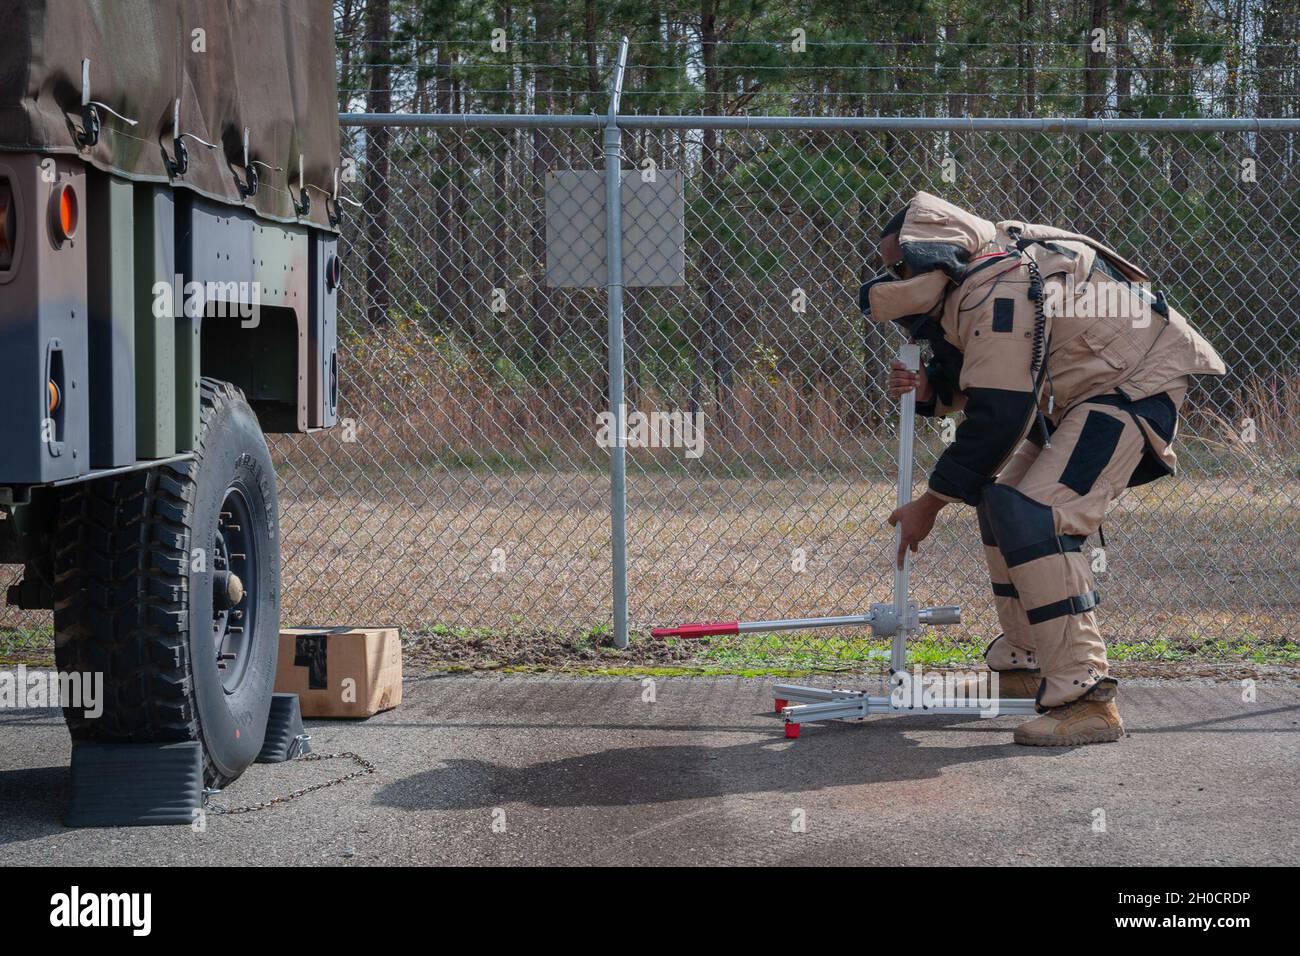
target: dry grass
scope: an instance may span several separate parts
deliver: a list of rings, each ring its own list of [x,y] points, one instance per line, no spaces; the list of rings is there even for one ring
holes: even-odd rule
[[[599,392],[576,381],[544,389],[518,382],[507,389],[462,352],[435,353],[443,373],[429,377],[401,364],[374,368],[375,379],[405,398],[383,415],[361,413],[359,442],[344,446],[332,434],[281,442],[286,558],[286,616],[293,620],[387,621],[415,629],[481,629],[503,635],[544,627],[578,635],[607,625],[609,618],[609,523],[605,454],[593,442]],[[739,380],[728,422],[707,432],[705,458],[685,463],[679,450],[636,450],[628,456],[630,616],[635,630],[680,620],[736,616],[762,618],[851,612],[889,594],[892,437],[888,428],[849,427],[842,393],[829,382],[801,391],[768,370]],[[1221,440],[1222,418],[1195,413],[1182,438],[1183,476],[1129,492],[1106,521],[1108,571],[1100,577],[1103,627],[1114,640],[1128,642],[1286,641],[1294,635],[1300,597],[1294,542],[1299,539],[1300,487],[1294,465],[1300,407],[1300,380],[1258,384],[1239,403],[1256,417],[1259,441]],[[996,627],[972,514],[950,508],[917,565],[919,600],[966,605],[966,638],[982,642]],[[920,429],[919,468],[924,470],[939,448],[931,425]],[[641,407],[670,407],[661,394],[645,389]],[[829,647],[815,636],[785,638],[792,646]],[[806,571],[792,571],[796,548],[806,557]]]
[[[341,416],[356,422],[357,442],[281,442],[281,449],[301,461],[318,465],[344,458],[357,467],[421,461],[460,465],[604,468],[605,452],[596,443],[597,415],[607,407],[599,361],[576,359],[550,367],[542,381],[524,374],[510,359],[481,352],[441,336],[429,336],[409,321],[351,343],[343,369]],[[767,474],[806,468],[847,467],[882,451],[880,425],[893,414],[882,393],[846,372],[799,387],[773,369],[757,365],[737,375],[723,414],[716,394],[702,395],[706,431],[705,458],[694,464],[714,468],[748,467]],[[683,411],[689,408],[689,383],[665,372],[666,385],[648,374],[641,388],[629,388],[630,406],[648,411]],[[681,449],[639,449],[642,463],[670,467],[681,464]]]
[[[538,644],[596,648],[610,621],[607,453],[593,442],[600,388],[572,377],[538,387],[454,350],[389,363],[391,344],[359,356],[344,415],[357,420],[356,442],[345,441],[344,431],[275,439],[284,543],[284,621],[289,624],[392,624],[437,638],[439,659],[452,659],[455,641],[474,642],[478,660],[492,659],[493,649]],[[727,425],[706,432],[706,458],[686,463],[678,450],[637,450],[629,455],[629,578],[632,627],[642,633],[661,623],[736,616],[752,619],[858,612],[890,594],[890,534],[883,521],[892,507],[892,437],[888,428],[849,427],[840,389],[827,382],[805,391],[770,376],[741,380]],[[1239,424],[1202,412],[1203,436],[1182,432],[1184,475],[1127,493],[1106,521],[1108,572],[1100,576],[1102,629],[1119,646],[1197,648],[1287,646],[1300,622],[1300,486],[1296,465],[1300,436],[1300,380],[1260,380],[1240,397],[1240,407],[1256,421],[1257,441],[1241,441]],[[977,534],[970,509],[949,509],[924,549],[914,575],[919,602],[964,604],[967,624],[944,635],[975,646],[997,631]],[[741,660],[796,655],[806,662],[828,663],[865,654],[860,636],[817,632],[758,645],[726,641],[712,650]],[[0,609],[0,628],[33,635],[36,647],[48,645],[48,616]],[[938,447],[929,426],[920,431],[919,469],[925,469]],[[644,391],[643,407],[670,407],[657,392]],[[806,571],[793,570],[797,548],[804,554]]]
[[[421,482],[393,483],[363,498],[285,493],[285,617],[294,622],[395,623],[414,630],[436,625],[508,633],[544,626],[575,633],[598,628],[609,620],[608,523],[605,479],[589,472],[518,477],[432,470]],[[817,479],[801,481],[704,480],[652,472],[634,476],[629,491],[629,573],[633,627],[643,630],[663,622],[734,616],[757,618],[850,612],[889,595],[889,534],[883,522],[893,502],[891,486]],[[1113,639],[1133,642],[1163,639],[1281,641],[1294,635],[1298,616],[1295,491],[1268,494],[1245,482],[1178,480],[1127,494],[1106,523],[1109,571],[1101,576],[1103,625]],[[973,517],[963,509],[946,512],[916,566],[918,601],[966,605],[969,638],[981,641],[995,626]],[[808,567],[802,574],[791,569],[793,548],[803,548]],[[493,571],[494,548],[502,562]]]
[[[464,641],[474,660],[530,661],[521,644],[583,648],[599,645],[609,619],[607,481],[599,472],[571,472],[518,476],[432,466],[396,476],[337,471],[315,477],[310,489],[288,469],[283,477],[284,619],[287,624],[387,624],[438,638],[437,660],[456,660],[448,649]],[[718,480],[651,472],[631,476],[629,498],[631,617],[638,632],[664,622],[737,616],[751,619],[853,612],[890,594],[889,534],[882,523],[892,503],[892,486],[808,477],[803,480]],[[1100,576],[1102,628],[1112,642],[1149,647],[1283,646],[1297,634],[1299,569],[1296,484],[1278,490],[1242,480],[1179,479],[1134,490],[1124,497],[1106,522],[1109,572]],[[946,511],[917,563],[914,579],[919,602],[964,604],[967,624],[946,630],[942,637],[980,645],[996,628],[973,517],[966,508]],[[760,646],[725,642],[711,652],[738,663],[789,658],[825,665],[863,657],[862,635],[816,632],[783,636]],[[48,616],[4,611],[4,626],[36,629],[48,624]],[[792,549],[803,548],[808,563],[803,573],[792,571]],[[554,647],[539,659],[556,660]]]
[[[1235,400],[1237,411],[1232,420],[1216,409],[1204,413],[1221,437],[1221,447],[1238,458],[1247,471],[1266,475],[1279,469],[1293,477],[1300,473],[1300,374],[1290,376],[1266,375],[1250,380],[1239,392]]]

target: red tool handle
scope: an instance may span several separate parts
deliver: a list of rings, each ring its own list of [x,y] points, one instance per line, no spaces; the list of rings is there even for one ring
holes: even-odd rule
[[[651,635],[656,638],[671,637],[679,637],[687,639],[693,639],[718,635],[735,635],[739,633],[739,621],[696,623],[680,625],[676,627],[658,628],[652,630]]]

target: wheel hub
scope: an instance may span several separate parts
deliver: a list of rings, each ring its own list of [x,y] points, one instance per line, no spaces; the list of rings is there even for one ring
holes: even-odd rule
[[[213,575],[213,600],[215,609],[227,611],[239,605],[244,597],[245,590],[242,582],[238,575],[233,572],[225,570],[216,570]]]
[[[253,528],[253,514],[245,495],[237,486],[227,490],[218,519],[212,550],[212,614],[214,651],[223,686],[227,693],[233,693],[246,671],[256,630],[257,595],[253,593],[256,589],[258,556]]]

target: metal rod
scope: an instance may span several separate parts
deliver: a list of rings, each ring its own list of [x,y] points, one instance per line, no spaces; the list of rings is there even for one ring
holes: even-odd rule
[[[1139,132],[1214,132],[1274,130],[1300,130],[1300,120],[1292,118],[1239,118],[1205,119],[1176,118],[1126,119],[1053,118],[897,117],[701,116],[681,115],[675,116],[632,115],[619,118],[621,126],[628,128],[796,129],[879,131],[993,131],[1118,133]]]
[[[504,128],[513,129],[528,128],[586,128],[601,129],[608,125],[608,117],[595,114],[424,114],[413,113],[340,113],[340,126],[361,128],[386,126],[416,128]]]
[[[913,389],[901,395],[898,445],[896,507],[901,507],[911,502],[912,488],[916,395]],[[891,671],[902,671],[906,665],[906,644],[910,629],[909,611],[910,553],[904,552],[902,563],[894,562],[894,603],[898,626],[891,643]],[[900,348],[899,359],[909,371],[919,370],[920,350],[918,345],[909,343]],[[902,543],[901,524],[897,529],[894,538],[895,554]]]
[[[863,692],[838,689],[815,688],[798,685],[788,685],[778,684],[773,687],[775,695],[787,701],[824,701],[849,699],[863,696]]]
[[[816,720],[840,719],[847,717],[865,716],[869,713],[870,699],[863,694],[855,697],[813,702],[792,706],[783,712],[787,722],[797,723]]]
[[[626,543],[626,412],[624,405],[624,355],[621,196],[621,131],[618,124],[618,113],[628,50],[628,38],[624,37],[620,45],[611,91],[604,137],[608,303],[609,399],[614,428],[615,441],[610,460],[613,641],[616,648],[626,648],[628,643],[627,552]]]
[[[139,470],[143,470],[159,466],[193,460],[196,456],[194,452],[185,452],[164,458],[141,461],[128,465],[99,469],[93,469],[79,476],[49,482],[51,486],[61,486],[88,481],[112,475],[117,475]]]
[[[874,618],[873,614],[862,615],[785,619],[737,623],[737,633],[751,633],[842,626],[870,626]]]
[[[1071,117],[1039,118],[874,116],[846,116],[842,117],[675,115],[622,114],[615,117],[621,129],[739,129],[743,130],[802,129],[870,131],[989,131],[1119,133],[1229,132],[1300,131],[1300,119],[1275,117],[1201,118],[1146,118],[1098,119]],[[525,128],[601,128],[609,125],[609,119],[595,114],[490,114],[340,113],[339,122],[344,127]]]
[[[870,715],[893,714],[965,716],[970,717],[1022,716],[1036,713],[1033,699],[1012,699],[982,702],[939,701],[930,706],[895,705],[889,696],[856,696],[792,705],[782,712],[787,723],[798,723],[839,719],[852,719]]]
[[[676,637],[694,639],[706,637],[826,627],[851,626],[872,626],[875,621],[874,611],[864,615],[856,615],[786,619],[747,622],[735,621],[691,623],[653,629],[651,633],[654,638]]]

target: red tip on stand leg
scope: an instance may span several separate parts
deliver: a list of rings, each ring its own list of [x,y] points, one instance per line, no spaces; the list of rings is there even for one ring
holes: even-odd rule
[[[788,701],[781,698],[775,698],[775,710],[778,714],[788,705]]]
[[[683,624],[678,626],[652,629],[651,634],[653,638],[676,637],[687,639],[696,639],[710,636],[729,635],[735,635],[739,633],[739,621],[729,621],[727,622],[718,622]]]
[[[785,724],[785,737],[788,739],[799,739],[801,724],[792,721]]]

